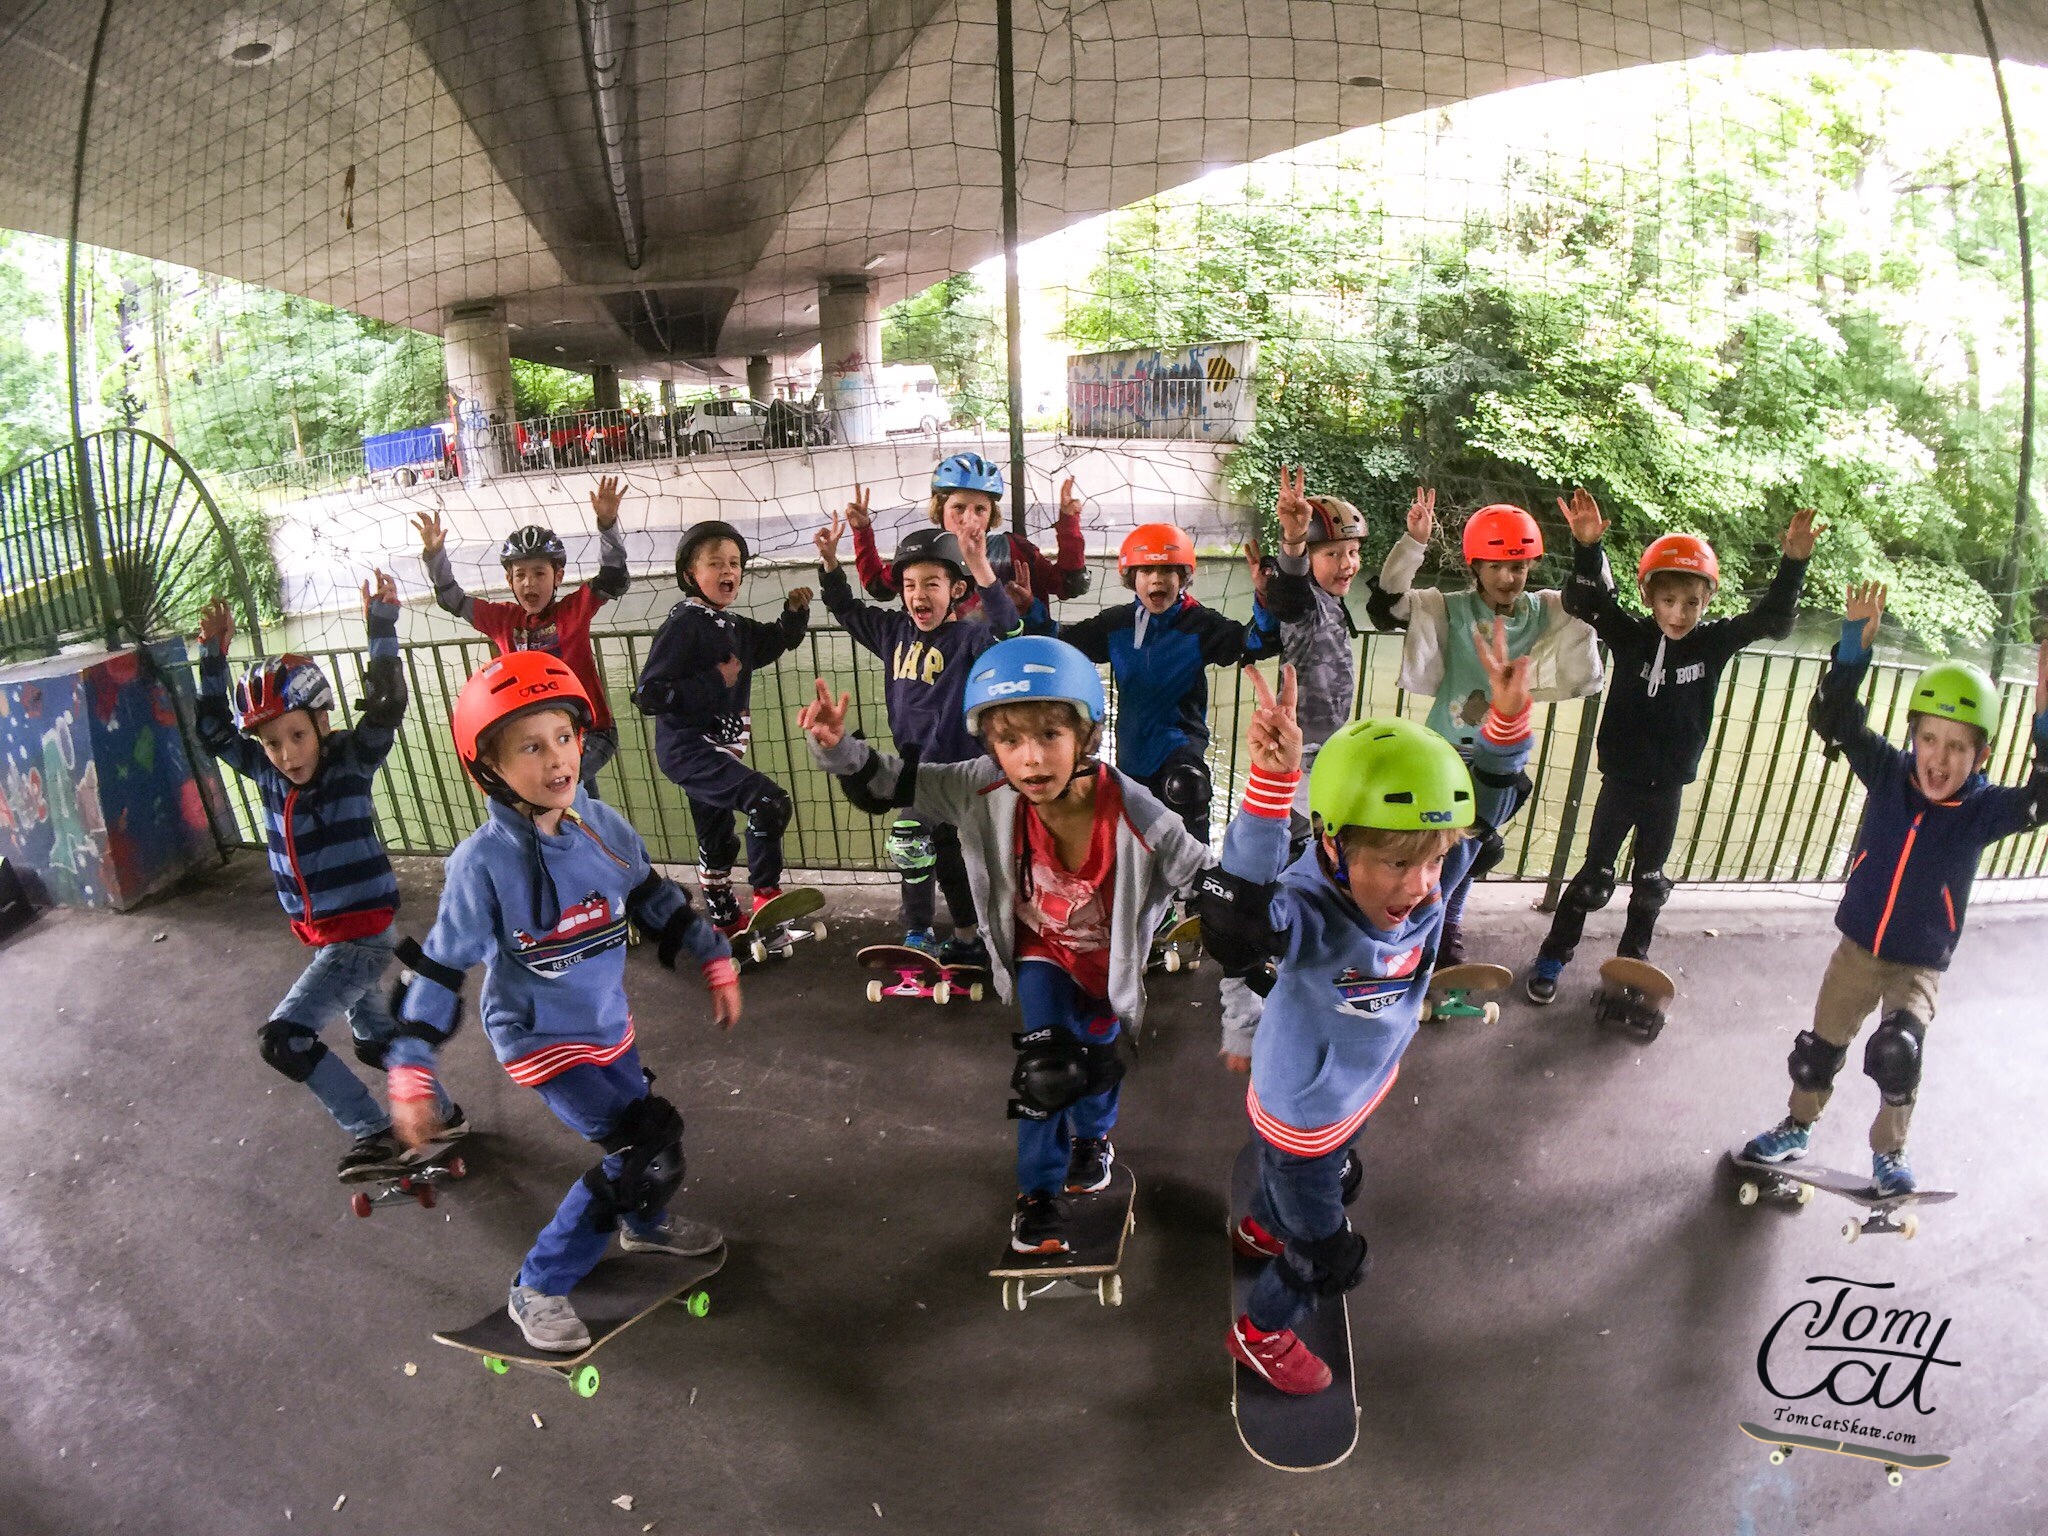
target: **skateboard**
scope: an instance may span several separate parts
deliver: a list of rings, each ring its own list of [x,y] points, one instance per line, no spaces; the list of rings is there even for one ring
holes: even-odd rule
[[[1160,930],[1153,938],[1146,968],[1174,973],[1183,969],[1199,970],[1201,962],[1201,929],[1199,917],[1190,915]]]
[[[866,985],[867,1001],[878,1004],[886,997],[929,999],[943,1006],[957,999],[981,1002],[990,973],[978,966],[946,966],[927,951],[904,945],[875,945],[859,949],[856,959],[863,968],[895,972],[897,979],[892,984],[873,978]]]
[[[657,1254],[631,1254],[604,1259],[571,1293],[571,1302],[590,1334],[591,1344],[580,1352],[543,1353],[530,1347],[503,1304],[467,1327],[434,1333],[434,1341],[480,1355],[487,1370],[502,1376],[515,1366],[560,1376],[579,1397],[589,1398],[599,1390],[600,1374],[590,1358],[609,1340],[671,1302],[698,1319],[709,1313],[709,1298],[700,1285],[722,1268],[729,1250],[723,1245],[706,1256],[690,1258]]]
[[[800,921],[825,907],[824,893],[814,888],[795,888],[782,893],[754,912],[746,924],[731,936],[735,960],[743,970],[765,964],[771,955],[788,960],[797,941],[824,939],[827,930],[823,921],[807,924]]]
[[[1847,1219],[1841,1231],[1845,1240],[1852,1242],[1865,1233],[1896,1233],[1910,1241],[1918,1232],[1917,1215],[1910,1211],[1899,1217],[1899,1210],[1915,1204],[1938,1204],[1957,1197],[1954,1191],[1921,1189],[1893,1196],[1878,1195],[1871,1180],[1838,1170],[1795,1163],[1765,1163],[1745,1158],[1739,1148],[1730,1153],[1732,1163],[1745,1174],[1736,1191],[1739,1204],[1753,1205],[1763,1196],[1792,1200],[1804,1207],[1817,1189],[1845,1198],[1870,1211],[1868,1217]]]
[[[1358,1438],[1359,1412],[1353,1370],[1351,1337],[1346,1297],[1318,1297],[1314,1309],[1295,1323],[1294,1330],[1301,1342],[1326,1363],[1332,1374],[1331,1384],[1321,1392],[1307,1396],[1282,1393],[1250,1369],[1234,1361],[1233,1415],[1244,1446],[1259,1462],[1283,1471],[1314,1471],[1336,1466],[1350,1455]],[[1250,1209],[1259,1178],[1259,1155],[1256,1143],[1248,1143],[1237,1155],[1231,1174],[1229,1230],[1233,1231]],[[1238,1255],[1232,1247],[1232,1322],[1245,1312],[1253,1286],[1269,1261]]]
[[[408,1200],[415,1201],[424,1209],[432,1209],[436,1203],[436,1184],[465,1178],[468,1170],[461,1155],[442,1155],[437,1153],[401,1170],[368,1171],[344,1178],[343,1182],[380,1185],[376,1190],[358,1189],[349,1197],[350,1208],[358,1218],[368,1218],[377,1206]]]
[[[1436,969],[1431,976],[1421,1013],[1423,1021],[1476,1017],[1488,1025],[1498,1022],[1501,1007],[1497,1001],[1473,1002],[1473,995],[1500,991],[1512,984],[1512,972],[1503,966],[1480,963],[1463,963]]]
[[[1617,956],[1601,964],[1602,989],[1595,997],[1594,1012],[1596,1023],[1618,1023],[1640,1035],[1646,1042],[1655,1040],[1666,1023],[1665,1005],[1675,996],[1676,985],[1666,973],[1644,961]]]
[[[999,1262],[988,1273],[1002,1281],[1003,1310],[1023,1312],[1032,1300],[1069,1296],[1092,1296],[1105,1307],[1122,1305],[1120,1267],[1127,1238],[1134,1229],[1135,1175],[1121,1160],[1112,1165],[1110,1184],[1097,1193],[1060,1195],[1069,1207],[1068,1234],[1072,1250],[1064,1254],[1024,1255],[1011,1250],[1006,1237]]]
[[[1936,1453],[1904,1455],[1861,1442],[1836,1440],[1775,1431],[1747,1421],[1739,1421],[1739,1428],[1752,1439],[1773,1446],[1768,1458],[1773,1465],[1782,1464],[1796,1449],[1805,1448],[1838,1453],[1880,1463],[1884,1468],[1888,1484],[1896,1489],[1904,1482],[1904,1469],[1929,1469],[1949,1464],[1951,1457]]]

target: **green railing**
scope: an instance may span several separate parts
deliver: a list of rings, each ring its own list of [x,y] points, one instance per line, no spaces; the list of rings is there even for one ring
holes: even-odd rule
[[[1860,813],[1861,793],[1843,761],[1825,762],[1804,716],[1826,658],[1750,650],[1729,667],[1699,780],[1687,791],[1670,868],[1680,883],[1814,884],[1840,880]],[[855,810],[812,763],[793,722],[819,675],[853,694],[856,726],[888,745],[880,663],[836,628],[815,626],[797,651],[753,678],[753,765],[790,789],[797,808],[784,847],[792,868],[877,871],[886,867],[878,820]],[[449,743],[448,716],[461,684],[491,653],[480,638],[409,643],[403,651],[412,704],[377,791],[382,831],[394,853],[445,854],[479,823],[482,801],[462,775]],[[1574,844],[1599,785],[1590,740],[1598,710],[1586,700],[1536,708],[1537,739],[1529,767],[1538,792],[1507,829],[1507,856],[1493,878],[1541,882],[1550,902],[1583,850]],[[619,717],[620,754],[601,779],[605,795],[640,829],[657,863],[694,864],[697,845],[685,798],[653,767],[651,722],[626,707]],[[1250,694],[1240,677],[1216,671],[1211,716],[1218,830],[1242,787],[1240,720]],[[1400,636],[1361,637],[1357,712],[1420,714],[1425,704],[1398,689]],[[2030,688],[2009,682],[2003,688],[2003,723],[1989,768],[1994,780],[2017,783],[2028,767]],[[654,634],[652,629],[596,634],[593,646],[612,701],[625,704]],[[1872,726],[1895,741],[1903,739],[1909,667],[1874,665],[1867,692]],[[2036,877],[2048,869],[2048,829],[1998,844],[1984,858],[1986,877]],[[342,695],[339,723],[350,724],[365,685],[360,651],[314,651]],[[228,774],[241,840],[261,845],[261,811],[250,785]]]

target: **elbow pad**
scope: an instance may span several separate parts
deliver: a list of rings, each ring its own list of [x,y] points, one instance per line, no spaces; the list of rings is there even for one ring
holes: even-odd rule
[[[460,1028],[463,999],[464,972],[441,963],[426,954],[415,939],[407,937],[394,946],[396,958],[417,980],[409,980],[403,972],[395,983],[391,1010],[398,1023],[398,1035],[422,1039],[438,1050]],[[406,1008],[413,989],[421,980],[443,990],[450,997],[445,1028],[411,1016],[423,1010]]]
[[[1407,621],[1396,614],[1395,608],[1401,597],[1385,591],[1374,577],[1368,581],[1367,615],[1374,628],[1383,632],[1402,632],[1407,628]]]

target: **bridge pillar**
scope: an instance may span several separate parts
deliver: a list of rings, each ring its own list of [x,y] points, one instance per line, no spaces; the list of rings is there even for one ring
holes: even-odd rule
[[[621,406],[620,382],[617,367],[609,364],[596,364],[592,371],[594,407],[599,410],[619,410]]]
[[[453,395],[459,458],[464,479],[473,485],[490,473],[518,468],[511,460],[512,424],[516,419],[508,332],[502,299],[468,301],[448,308],[444,323],[444,364],[449,391]]]
[[[751,399],[765,403],[773,400],[773,367],[769,357],[761,353],[748,357],[746,368],[748,394]]]
[[[822,374],[820,392],[823,405],[833,414],[836,440],[849,445],[882,442],[886,437],[879,405],[877,369],[881,358],[881,312],[878,295],[865,275],[828,276],[820,286],[818,309]]]

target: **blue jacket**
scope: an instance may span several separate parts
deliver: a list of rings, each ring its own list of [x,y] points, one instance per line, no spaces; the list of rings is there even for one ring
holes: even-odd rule
[[[807,631],[809,608],[786,609],[773,624],[719,609],[692,596],[677,604],[653,639],[633,699],[641,711],[656,718],[655,745],[657,763],[672,780],[686,776],[688,759],[708,746],[743,759],[751,739],[750,694],[752,674],[795,647]],[[718,668],[731,657],[742,663],[737,680],[728,686]]]
[[[1173,752],[1184,748],[1205,749],[1209,740],[1207,666],[1238,666],[1277,649],[1277,634],[1227,618],[1184,593],[1174,607],[1155,617],[1138,600],[1059,627],[1057,635],[1095,662],[1110,664],[1117,687],[1117,767],[1140,779],[1156,772]]]
[[[228,663],[216,645],[202,647],[196,725],[201,742],[212,755],[257,784],[264,813],[267,857],[277,895],[298,938],[312,946],[369,936],[387,929],[400,902],[397,880],[377,830],[372,794],[374,776],[392,749],[408,698],[396,640],[397,605],[374,602],[369,609],[367,687],[355,730],[333,730],[323,739],[318,767],[306,785],[294,785],[272,765],[260,744],[236,730],[232,714]]]
[[[1835,924],[1841,933],[1880,959],[1945,971],[1954,953],[1981,853],[1988,844],[2042,824],[2048,811],[2048,712],[2033,719],[2034,768],[2026,785],[1996,786],[1979,772],[1950,800],[1932,803],[1916,786],[1913,749],[1895,747],[1868,727],[1858,692],[1870,660],[1866,652],[1845,660],[1839,647],[1836,661],[1824,678],[1812,712],[1812,726],[1829,748],[1841,750],[1867,795]]]
[[[486,965],[480,1012],[493,1051],[514,1078],[530,1087],[582,1062],[615,1060],[632,1040],[632,1023],[623,983],[628,919],[649,935],[664,935],[705,966],[730,957],[728,940],[695,912],[682,889],[653,872],[641,837],[619,813],[579,788],[572,809],[552,836],[540,832],[534,822],[493,799],[487,820],[448,857],[437,919],[420,947],[429,960],[456,972]],[[460,993],[423,973],[409,987],[400,1010],[402,1018],[445,1040],[460,1022]],[[386,1067],[433,1067],[434,1045],[416,1033],[397,1038],[386,1057]]]

